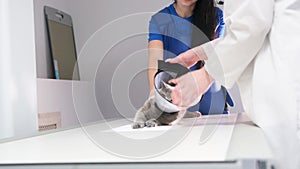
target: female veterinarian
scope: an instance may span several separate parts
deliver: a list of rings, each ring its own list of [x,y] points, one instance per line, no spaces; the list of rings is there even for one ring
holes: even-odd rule
[[[149,50],[149,63],[148,76],[150,89],[150,93],[153,93],[154,85],[153,79],[155,74],[157,71],[157,60],[164,60],[175,57],[180,54],[188,50],[192,47],[199,45],[222,36],[224,32],[223,14],[221,10],[214,6],[214,0],[175,0],[175,2],[152,16],[149,26],[149,42],[148,46]],[[228,114],[228,104],[233,107],[233,102],[226,89],[215,82],[204,95],[200,103],[189,110],[192,111],[199,111],[202,115],[213,114]],[[201,61],[190,67],[190,70],[200,69],[205,63]]]

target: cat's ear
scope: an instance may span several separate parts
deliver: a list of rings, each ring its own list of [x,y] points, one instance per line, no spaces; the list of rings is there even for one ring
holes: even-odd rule
[[[162,81],[161,84],[161,88],[163,89],[167,89],[172,90],[175,88],[173,86],[169,85],[169,84]]]
[[[161,88],[167,89],[165,88],[167,88],[167,84],[163,81],[161,81]]]

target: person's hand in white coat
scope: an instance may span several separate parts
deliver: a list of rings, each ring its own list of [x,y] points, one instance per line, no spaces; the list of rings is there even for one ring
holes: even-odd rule
[[[214,80],[213,79],[207,72],[205,68],[203,66],[203,68],[188,73],[176,79],[171,80],[170,83],[172,83],[176,85],[172,93],[172,102],[176,105],[184,107],[191,106],[193,106],[195,102],[199,101],[202,95],[207,91]],[[174,58],[166,60],[167,62],[174,63],[178,63],[186,67],[190,67],[197,63],[198,61],[207,59],[207,57],[205,53],[201,47],[198,47],[196,51],[192,49],[187,51]]]
[[[173,104],[183,107],[189,107],[194,105],[200,101],[202,95],[208,90],[211,85],[213,81],[213,79],[208,74],[204,68],[197,70],[188,73],[176,79],[173,79],[168,82],[171,83],[175,84],[175,87],[171,95]]]
[[[200,46],[195,48],[194,48],[183,53],[176,57],[171,59],[167,59],[166,62],[174,63],[178,63],[186,67],[190,67],[196,64],[198,61],[203,60],[207,60],[207,57],[202,47]]]

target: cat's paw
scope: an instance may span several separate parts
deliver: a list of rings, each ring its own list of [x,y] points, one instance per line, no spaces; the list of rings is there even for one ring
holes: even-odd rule
[[[156,119],[151,119],[147,121],[145,122],[147,123],[145,123],[147,127],[154,127],[158,126],[158,123]]]
[[[194,118],[201,117],[201,113],[198,111],[192,112],[188,111],[184,114],[184,118]]]
[[[132,125],[133,130],[134,129],[143,128],[145,127],[145,123],[141,122],[134,122]]]

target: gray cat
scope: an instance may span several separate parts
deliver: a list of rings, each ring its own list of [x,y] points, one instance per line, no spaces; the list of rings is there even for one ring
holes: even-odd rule
[[[135,116],[133,125],[132,126],[133,129],[141,128],[146,127],[153,127],[161,125],[169,125],[177,123],[178,121],[184,117],[186,118],[190,118],[199,117],[201,114],[198,112],[188,112],[184,110],[177,112],[169,113],[161,111],[157,106],[155,102],[155,96],[151,96],[137,112]],[[161,83],[162,87],[161,86],[160,92],[167,100],[171,101],[171,95],[173,87],[165,83]]]

